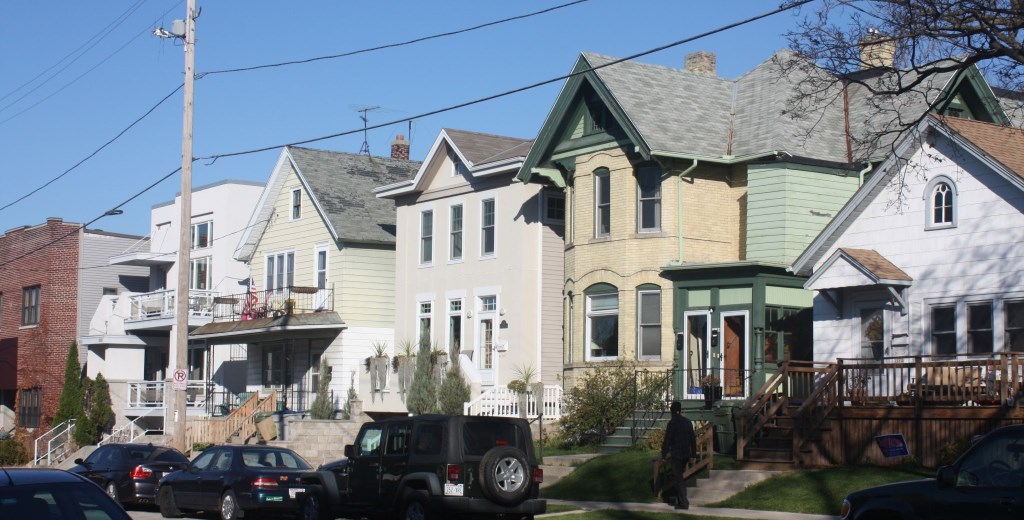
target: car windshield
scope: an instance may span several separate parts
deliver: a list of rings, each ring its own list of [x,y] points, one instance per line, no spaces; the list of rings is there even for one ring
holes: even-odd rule
[[[268,468],[309,469],[310,467],[303,459],[296,454],[288,450],[242,449],[242,456],[243,463],[246,467],[259,469],[264,468]]]
[[[168,449],[166,450],[159,450],[154,453],[151,460],[159,462],[171,462],[175,463],[188,462],[188,459],[181,453],[175,450]]]
[[[497,446],[511,446],[523,449],[524,440],[519,434],[519,430],[515,424],[507,422],[475,421],[468,421],[464,424],[463,435],[465,455],[481,456],[489,450]]]
[[[89,520],[123,520],[128,518],[121,508],[104,494],[97,486],[85,482],[73,483],[26,485],[10,487],[0,487],[0,518],[21,519],[78,519],[85,518]]]
[[[125,450],[129,460],[133,462],[148,461],[157,449],[155,446],[140,446],[138,447],[130,447]]]

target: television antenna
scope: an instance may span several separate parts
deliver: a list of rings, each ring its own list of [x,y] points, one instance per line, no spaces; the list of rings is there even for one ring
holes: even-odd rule
[[[360,105],[354,105],[350,107],[356,111],[361,113],[360,118],[363,122],[364,126],[364,140],[359,151],[360,154],[371,156],[368,141],[368,113],[382,108],[380,106]]]

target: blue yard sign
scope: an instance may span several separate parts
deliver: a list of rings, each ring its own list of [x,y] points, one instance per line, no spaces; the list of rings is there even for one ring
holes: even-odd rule
[[[881,451],[886,458],[905,456],[909,455],[907,444],[902,434],[888,434],[884,435],[879,435],[874,438]]]

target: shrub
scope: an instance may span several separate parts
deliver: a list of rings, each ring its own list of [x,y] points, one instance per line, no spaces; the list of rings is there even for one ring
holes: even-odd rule
[[[636,378],[637,366],[633,361],[614,366],[590,365],[587,372],[565,396],[561,423],[562,436],[567,446],[598,443],[609,435],[636,409],[663,409],[668,389],[669,377],[652,377]]]
[[[434,374],[430,344],[424,341],[420,345],[420,350],[416,358],[416,367],[406,403],[408,411],[415,415],[437,412],[437,384],[434,378]]]
[[[11,435],[4,438],[0,439],[0,466],[20,466],[29,462],[29,453],[21,439],[16,436]]]
[[[334,419],[335,409],[332,397],[330,393],[329,387],[332,375],[331,370],[327,362],[326,356],[321,356],[319,371],[319,378],[317,388],[317,396],[311,406],[309,411],[310,415],[313,419],[321,420]]]
[[[470,400],[471,396],[471,392],[470,387],[460,369],[457,357],[452,359],[451,365],[446,372],[438,391],[439,408],[441,413],[453,415],[462,415],[464,410],[464,404]]]
[[[114,418],[109,391],[109,386],[102,374],[98,374],[95,380],[85,378],[82,383],[83,410],[75,428],[74,435],[75,443],[81,446],[95,444],[101,439],[103,432],[109,432],[113,425]]]
[[[60,396],[58,407],[52,422],[54,426],[71,419],[80,420],[83,415],[83,398],[82,375],[76,341],[72,341],[67,355],[64,376],[64,381]]]

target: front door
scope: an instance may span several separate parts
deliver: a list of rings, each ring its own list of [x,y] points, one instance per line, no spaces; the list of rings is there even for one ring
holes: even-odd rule
[[[703,394],[701,379],[710,371],[709,358],[709,332],[710,314],[707,310],[694,313],[686,313],[685,317],[683,343],[683,366],[684,376],[682,384],[688,399],[701,399]]]
[[[722,361],[721,365],[723,393],[723,397],[741,397],[745,395],[745,390],[747,355],[747,313],[745,312],[722,313]]]
[[[483,386],[492,386],[496,383],[495,379],[498,357],[496,352],[497,342],[497,296],[484,296],[479,298],[479,308],[477,316],[477,346],[479,375]]]

